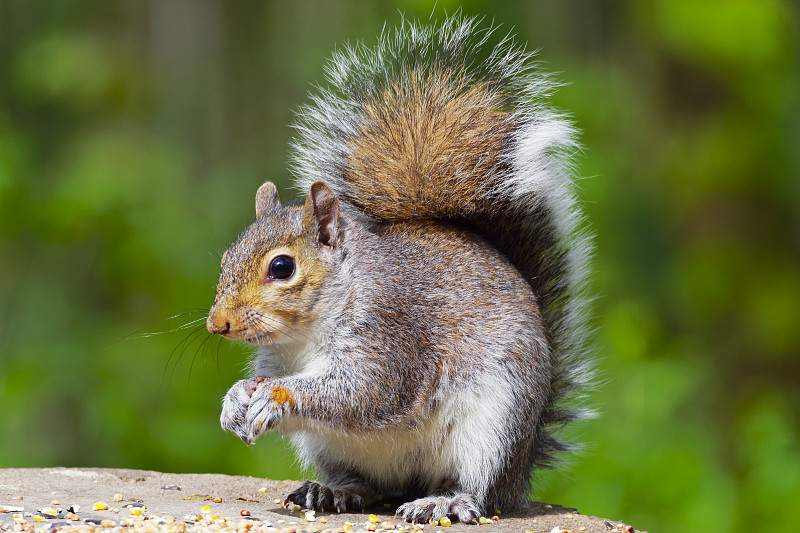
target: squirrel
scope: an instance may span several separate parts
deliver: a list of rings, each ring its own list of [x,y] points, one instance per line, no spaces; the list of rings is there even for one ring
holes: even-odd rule
[[[508,36],[493,43],[494,28],[481,29],[479,20],[456,15],[435,26],[405,20],[397,29],[382,31],[377,48],[349,47],[334,54],[326,72],[330,88],[322,88],[298,114],[291,167],[306,198],[299,205],[281,205],[275,184],[264,182],[255,196],[256,219],[223,255],[215,299],[207,319],[208,332],[257,346],[251,377],[235,383],[223,400],[221,424],[249,444],[273,428],[289,437],[303,464],[316,470],[322,482],[308,481],[286,496],[284,504],[326,511],[353,511],[386,497],[404,502],[395,513],[410,523],[449,518],[471,524],[499,509],[511,511],[527,507],[533,469],[553,466],[557,453],[574,448],[553,433],[566,423],[592,414],[583,400],[593,377],[587,330],[586,266],[591,244],[576,197],[571,158],[578,149],[573,122],[544,102],[557,85],[531,61],[532,56]]]

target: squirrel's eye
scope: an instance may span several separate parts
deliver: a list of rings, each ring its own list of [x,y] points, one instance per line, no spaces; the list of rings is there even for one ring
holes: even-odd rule
[[[281,280],[289,278],[295,272],[295,263],[292,257],[285,255],[279,255],[272,259],[269,268],[268,274],[270,279],[274,279]]]

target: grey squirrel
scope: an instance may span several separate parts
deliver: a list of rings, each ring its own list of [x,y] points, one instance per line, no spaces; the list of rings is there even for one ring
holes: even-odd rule
[[[223,255],[215,300],[206,321],[209,332],[258,346],[252,378],[238,381],[224,397],[221,424],[249,444],[273,428],[288,436],[302,461],[316,470],[322,482],[308,481],[286,497],[286,503],[321,510],[358,510],[381,497],[404,499],[396,514],[407,520],[424,522],[448,516],[470,523],[498,508],[509,512],[527,506],[532,469],[551,466],[557,452],[572,448],[553,435],[557,428],[588,413],[579,400],[592,378],[586,328],[585,266],[590,247],[576,202],[569,160],[577,145],[572,123],[544,102],[555,84],[533,67],[530,55],[506,37],[491,45],[493,29],[480,30],[478,21],[455,15],[436,27],[406,22],[394,31],[384,31],[373,50],[360,45],[335,54],[328,68],[329,89],[321,89],[299,113],[292,169],[306,195],[303,205],[281,206],[275,185],[267,181],[256,194],[256,220]]]

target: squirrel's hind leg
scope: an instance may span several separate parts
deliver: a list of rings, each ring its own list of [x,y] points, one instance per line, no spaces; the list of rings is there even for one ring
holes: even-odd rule
[[[283,506],[287,507],[291,504],[296,504],[305,509],[342,512],[349,511],[357,512],[362,511],[365,505],[364,498],[355,489],[345,488],[332,488],[313,481],[305,481],[300,487],[286,496]]]
[[[399,506],[395,514],[409,522],[417,522],[426,523],[431,520],[439,520],[445,516],[457,518],[461,523],[477,523],[480,516],[480,511],[473,497],[465,492],[445,495],[434,495],[417,499]]]

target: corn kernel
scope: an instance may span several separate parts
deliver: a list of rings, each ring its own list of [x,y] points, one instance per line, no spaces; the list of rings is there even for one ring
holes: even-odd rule
[[[327,523],[327,520],[323,517],[322,517],[319,519],[320,523],[324,523],[323,524]]]
[[[493,521],[483,516],[482,515],[479,519],[479,523],[482,524],[489,524],[493,523]]]
[[[346,531],[350,531],[352,528],[353,524],[349,522],[345,522],[343,529]]]
[[[257,492],[264,494],[268,492],[268,489],[265,487],[259,487],[261,488],[257,489]]]
[[[146,507],[143,506],[141,507],[130,507],[129,510],[131,515],[136,516],[141,516]]]
[[[296,512],[300,511],[302,509],[300,505],[294,504],[293,504],[288,507],[288,509],[289,511]]]
[[[37,515],[34,516],[34,521],[38,522],[42,522],[46,520],[43,516],[37,514]]]
[[[376,523],[380,522],[380,520],[376,515],[372,514],[370,514],[368,518],[368,521],[371,523]]]
[[[122,494],[121,493],[117,493],[113,495],[112,498],[114,502],[119,502],[123,501],[124,498]]]
[[[95,511],[106,510],[108,509],[108,505],[104,502],[100,501],[93,503],[93,507]]]
[[[203,514],[208,514],[212,512],[212,510],[209,506],[205,506],[201,508],[200,512]]]
[[[451,521],[446,515],[439,520],[439,524],[444,527],[450,527],[451,525]]]
[[[212,497],[212,502],[217,503],[222,503],[222,501],[223,501],[221,497],[214,497],[213,499]]]

